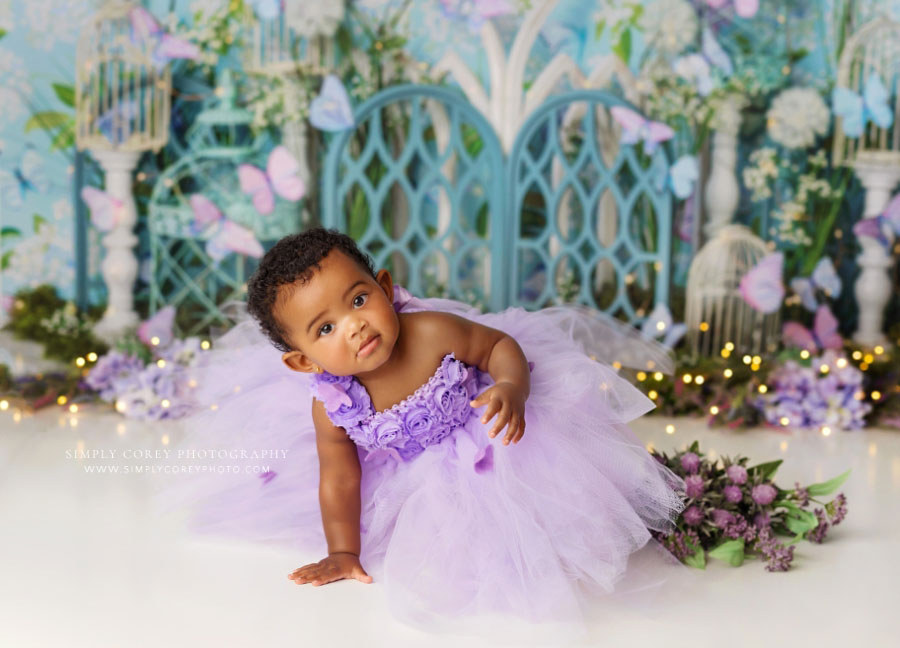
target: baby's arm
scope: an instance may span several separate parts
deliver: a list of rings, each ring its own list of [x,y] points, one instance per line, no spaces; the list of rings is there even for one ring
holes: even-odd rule
[[[334,425],[329,419],[321,402],[314,399],[312,411],[315,426],[320,469],[319,498],[324,530],[328,547],[328,557],[318,562],[297,569],[288,576],[298,584],[310,582],[315,586],[346,578],[354,578],[367,583],[373,582],[359,562],[360,548],[360,493],[361,471],[355,445],[342,428]]]
[[[431,312],[426,319],[427,332],[437,344],[449,344],[457,359],[489,373],[496,383],[471,402],[472,407],[488,406],[482,418],[482,423],[486,423],[497,413],[497,420],[489,434],[493,438],[508,424],[507,434],[502,442],[506,445],[518,442],[525,433],[524,404],[530,392],[530,371],[527,359],[518,343],[510,336],[504,332],[449,313]]]

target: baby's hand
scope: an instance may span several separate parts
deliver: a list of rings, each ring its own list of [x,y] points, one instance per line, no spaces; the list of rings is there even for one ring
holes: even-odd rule
[[[287,576],[298,585],[311,582],[313,586],[317,586],[346,578],[354,578],[365,583],[372,583],[373,579],[365,572],[356,554],[341,552],[336,552],[331,554],[317,563],[310,564],[297,569]]]
[[[499,413],[496,423],[489,433],[489,437],[494,437],[508,424],[507,433],[503,441],[504,445],[518,442],[524,434],[525,428],[524,410],[525,400],[521,390],[513,384],[508,382],[501,382],[494,385],[475,398],[470,404],[473,408],[488,404],[487,409],[481,419],[481,423],[487,423],[494,415]]]

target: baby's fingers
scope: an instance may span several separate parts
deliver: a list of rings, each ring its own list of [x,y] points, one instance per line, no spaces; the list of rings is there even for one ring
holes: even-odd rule
[[[501,399],[496,397],[492,397],[484,414],[481,420],[482,423],[487,423],[497,412],[501,410],[503,404]]]
[[[508,423],[510,415],[510,408],[504,405],[501,410],[495,423],[489,434],[491,438],[495,437],[503,428]]]

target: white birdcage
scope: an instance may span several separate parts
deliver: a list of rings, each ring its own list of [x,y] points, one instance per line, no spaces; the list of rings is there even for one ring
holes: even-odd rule
[[[686,323],[688,330],[688,340],[694,352],[709,356],[717,354],[725,347],[731,352],[756,354],[777,349],[779,313],[767,314],[759,312],[742,298],[739,287],[742,277],[770,252],[763,241],[743,225],[726,225],[698,252],[690,268],[687,284]]]
[[[141,4],[120,0],[109,0],[103,4],[96,14],[81,30],[76,52],[75,95],[76,121],[76,143],[79,149],[123,151],[159,150],[168,141],[170,113],[171,73],[168,66],[158,68],[153,59],[154,39],[136,37],[131,20],[132,11]]]
[[[301,72],[314,75],[324,75],[335,68],[334,34],[344,14],[344,0],[330,0],[326,2],[285,2],[284,11],[270,19],[260,17],[248,30],[246,46],[244,50],[244,68],[249,74],[280,75]]]
[[[833,157],[833,163],[850,165],[866,190],[863,218],[874,218],[883,212],[900,179],[900,102],[897,98],[900,91],[900,23],[881,16],[864,25],[848,39],[839,62],[837,87],[850,89],[862,96],[863,111],[867,110],[865,89],[873,75],[883,83],[887,96],[888,108],[893,118],[890,126],[883,128],[874,123],[865,124],[866,116],[863,112],[864,128],[859,137],[846,136],[842,117],[836,117]],[[894,261],[878,240],[870,236],[857,236],[862,252],[856,259],[861,271],[854,287],[859,314],[857,328],[853,335],[854,342],[872,347],[884,342],[883,324],[885,307],[891,295],[892,283],[889,273]]]
[[[863,94],[866,83],[872,73],[877,74],[885,85],[889,97],[897,97],[900,86],[900,24],[884,16],[868,22],[848,39],[840,58],[836,85]],[[858,161],[863,161],[900,166],[900,102],[896,102],[892,109],[894,118],[891,127],[881,128],[871,122],[861,136],[856,138],[846,136],[843,127],[843,118],[836,116],[833,150],[833,160],[835,164],[853,164]]]

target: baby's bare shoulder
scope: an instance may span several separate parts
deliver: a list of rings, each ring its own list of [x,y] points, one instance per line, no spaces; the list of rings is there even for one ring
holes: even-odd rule
[[[423,311],[407,314],[410,330],[418,348],[429,348],[437,350],[441,356],[453,352],[458,359],[469,364],[481,366],[485,363],[492,347],[505,334],[500,331],[483,325],[463,317],[450,313],[435,311]]]

